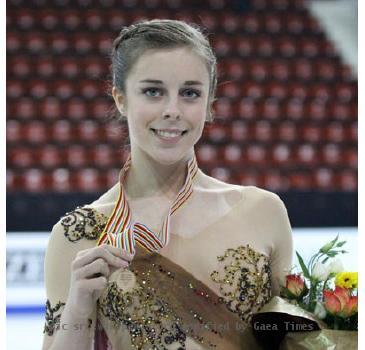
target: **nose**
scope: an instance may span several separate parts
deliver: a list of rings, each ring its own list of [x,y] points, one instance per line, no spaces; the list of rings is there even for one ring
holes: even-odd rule
[[[163,119],[173,119],[180,120],[181,116],[181,111],[178,105],[178,103],[177,99],[172,98],[171,97],[165,107],[165,109],[163,112]]]

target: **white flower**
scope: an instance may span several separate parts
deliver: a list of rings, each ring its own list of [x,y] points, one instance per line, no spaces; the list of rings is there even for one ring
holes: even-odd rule
[[[318,281],[325,281],[328,277],[330,273],[329,265],[326,265],[318,261],[315,264],[312,271],[312,277]]]
[[[336,258],[332,260],[329,265],[330,273],[336,274],[344,271],[344,267],[341,260],[338,258]]]
[[[314,313],[319,319],[323,319],[325,318],[327,313],[323,305],[321,304],[323,303],[317,302],[315,308]]]

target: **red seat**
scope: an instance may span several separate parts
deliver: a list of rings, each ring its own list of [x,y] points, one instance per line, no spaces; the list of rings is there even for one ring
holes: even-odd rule
[[[340,102],[347,103],[357,98],[358,93],[357,88],[357,84],[347,83],[339,83],[335,85],[334,92],[335,98]]]
[[[279,171],[270,171],[263,176],[264,188],[275,192],[288,190],[289,186],[289,183],[287,178],[282,175],[281,175]]]
[[[240,85],[239,83],[231,82],[225,82],[217,86],[217,96],[220,97],[225,97],[233,99],[236,98],[240,97],[241,92],[240,89]]]
[[[358,129],[357,122],[352,122],[347,128],[347,137],[349,141],[356,142],[358,141]]]
[[[243,65],[241,60],[237,59],[229,59],[231,60],[227,60],[221,65],[222,69],[217,70],[222,72],[222,70],[223,70],[227,79],[240,80],[242,80],[247,75],[247,71],[245,65]]]
[[[81,96],[85,98],[86,99],[93,99],[104,93],[104,92],[101,86],[97,81],[93,80],[81,80],[78,87]]]
[[[259,142],[268,142],[272,141],[273,137],[273,130],[270,122],[264,120],[260,120],[255,123],[253,127],[253,131],[254,139],[258,141]]]
[[[249,171],[245,170],[245,172],[237,175],[238,184],[245,186],[254,186],[263,187],[264,185],[263,177],[262,175],[258,173],[253,171]]]
[[[107,187],[110,188],[114,186],[115,184],[119,182],[119,177],[120,169],[118,168],[110,168],[106,170],[105,180],[106,184]]]
[[[219,57],[225,57],[229,56],[232,51],[231,42],[228,38],[227,36],[221,36],[221,35],[214,38],[213,37],[211,42],[213,46],[215,54]]]
[[[253,41],[250,37],[240,36],[236,38],[235,37],[232,42],[234,46],[235,53],[240,57],[244,57],[244,58],[252,56],[254,51],[253,42]]]
[[[324,101],[320,100],[313,100],[313,101],[309,103],[306,107],[306,114],[310,119],[319,121],[328,119],[329,115],[326,104]]]
[[[31,32],[26,33],[24,36],[24,42],[25,46],[30,53],[36,54],[38,55],[42,53],[46,53],[49,49],[48,43],[46,38],[47,38],[46,34],[44,33],[39,33],[31,31]]]
[[[314,79],[314,73],[313,69],[312,64],[309,59],[304,59],[300,60],[296,60],[294,63],[294,72],[296,79],[300,80],[309,81]]]
[[[72,82],[67,80],[58,80],[53,84],[54,86],[53,87],[54,95],[61,99],[61,100],[65,100],[70,98],[75,95],[75,83]]]
[[[77,139],[81,142],[94,143],[98,143],[99,139],[99,124],[94,121],[90,120],[86,120],[81,122],[78,126],[77,131]]]
[[[350,107],[348,103],[344,103],[334,102],[330,107],[331,118],[342,121],[351,120],[351,111]]]
[[[105,135],[105,141],[109,143],[113,143],[119,145],[123,144],[124,141],[127,137],[127,130],[120,125],[119,123],[115,122],[108,122],[108,123],[104,125],[104,130],[103,134]]]
[[[111,9],[106,12],[107,24],[110,28],[111,30],[120,31],[122,27],[126,25],[128,20],[127,17],[126,13],[122,11],[115,11],[115,9]]]
[[[353,169],[357,169],[358,167],[358,153],[356,148],[347,148],[342,153],[342,157],[344,165]]]
[[[292,142],[297,140],[297,130],[296,123],[291,121],[285,121],[281,123],[280,123],[278,127],[278,138],[280,141],[287,142]]]
[[[228,13],[223,12],[219,20],[221,27],[225,33],[236,33],[240,25],[240,19],[238,16]]]
[[[62,76],[68,79],[73,79],[78,77],[81,73],[81,65],[77,59],[75,58],[70,58],[66,56],[65,56],[60,59],[59,65],[59,69]]]
[[[90,101],[90,117],[102,120],[107,120],[105,119],[109,116],[112,105],[112,103],[105,99],[101,98]]]
[[[291,153],[291,149],[288,145],[283,143],[279,143],[272,147],[271,153],[271,158],[274,164],[278,166],[282,166],[286,165],[291,164],[292,160]]]
[[[269,99],[265,99],[262,105],[262,109],[260,112],[261,117],[267,119],[272,120],[279,119],[282,115],[279,102],[276,99],[272,98],[267,98]]]
[[[291,74],[289,66],[287,62],[280,60],[274,60],[271,66],[271,75],[272,79],[275,79],[280,81],[284,81],[286,82],[291,79]]]
[[[62,150],[57,147],[53,145],[43,145],[38,151],[38,156],[39,166],[40,166],[44,168],[54,168],[62,166],[64,162],[64,158]]]
[[[327,144],[323,146],[322,146],[320,154],[322,159],[322,164],[326,165],[327,166],[341,166],[343,165],[341,155],[341,149],[338,145],[334,144]]]
[[[248,97],[254,99],[258,99],[263,97],[264,95],[264,89],[263,84],[254,82],[253,82],[248,81],[241,84],[241,92],[239,96]]]
[[[249,14],[251,13],[242,15],[241,24],[241,30],[244,32],[252,34],[259,32],[261,30],[262,24],[259,17],[255,14]]]
[[[316,147],[315,147],[311,144],[300,144],[295,150],[295,154],[296,162],[297,162],[299,166],[315,166],[318,164],[317,151]]]
[[[69,168],[81,168],[86,166],[90,164],[85,147],[80,145],[70,145],[65,151],[65,158]]]
[[[214,32],[217,28],[218,24],[218,20],[217,16],[216,16],[210,12],[206,11],[208,12],[200,12],[199,17],[201,24],[206,29]]]
[[[94,46],[98,49],[99,53],[109,55],[111,51],[113,42],[111,36],[108,34],[110,33],[102,33],[98,35],[95,35],[95,39],[96,39]]]
[[[330,124],[326,125],[325,130],[325,140],[329,142],[340,143],[344,141],[345,141],[346,136],[345,131],[345,129],[342,123],[338,122],[331,122]]]
[[[32,12],[26,9],[21,9],[16,12],[12,15],[15,17],[16,25],[19,28],[23,30],[32,30],[34,26],[35,19],[33,15],[32,16]]]
[[[251,144],[247,146],[246,153],[246,161],[250,164],[261,165],[265,165],[267,161],[267,154],[266,150],[264,146],[259,144]]]
[[[73,119],[78,120],[86,118],[88,114],[87,111],[86,103],[82,99],[78,98],[71,98],[66,104],[66,116],[69,118]]]
[[[332,90],[330,85],[322,83],[317,83],[319,84],[313,84],[310,88],[311,96],[315,99],[324,101],[328,101],[332,96]]]
[[[278,44],[278,50],[281,56],[285,58],[290,58],[296,55],[297,53],[297,48],[295,39],[290,37],[283,37],[279,39]]]
[[[50,178],[42,170],[34,168],[30,169],[25,170],[23,177],[24,190],[27,192],[44,192],[50,189]]]
[[[231,123],[231,127],[229,139],[233,141],[240,142],[246,141],[248,138],[248,130],[247,123],[243,121],[239,120],[236,120]]]
[[[308,125],[303,125],[301,129],[300,130],[301,139],[305,142],[314,143],[320,142],[322,138],[322,127],[315,124],[306,124]]]
[[[11,118],[24,119],[32,119],[36,117],[37,113],[36,103],[32,100],[33,99],[23,97],[19,99],[15,105],[13,106],[11,114],[7,116]]]
[[[232,104],[228,98],[223,98],[225,97],[221,98],[220,98],[215,102],[214,107],[214,114],[218,119],[222,119],[227,120],[233,117],[232,113],[233,115],[232,108]]]
[[[62,20],[61,20],[65,29],[65,30],[69,30],[72,31],[77,30],[80,26],[82,22],[82,16],[81,16],[79,11],[71,9],[67,9],[63,11],[59,14],[62,16]]]
[[[75,183],[78,190],[84,192],[99,192],[105,189],[105,185],[103,181],[102,177],[96,169],[90,168],[84,168],[86,169],[81,169],[75,172]]]
[[[17,78],[24,79],[28,77],[29,77],[33,70],[32,64],[30,60],[25,58],[21,56],[16,56],[14,57],[9,59],[7,64],[8,70],[8,74]]]
[[[95,31],[99,30],[104,27],[105,27],[104,19],[101,11],[95,9],[93,10],[89,10],[85,13],[83,14],[84,20],[84,22],[89,30]]]
[[[295,120],[299,120],[303,118],[304,116],[304,104],[302,100],[297,98],[292,98],[287,101],[286,105],[284,105],[284,115],[289,119]]]
[[[22,48],[23,48],[23,38],[18,35],[20,34],[8,31],[6,37],[6,49],[9,54],[14,54],[17,52]]]
[[[49,141],[49,133],[45,123],[36,120],[34,121],[30,121],[25,127],[24,136],[26,141],[32,143],[36,144],[40,144],[45,143]]]
[[[264,15],[264,24],[265,31],[271,34],[277,34],[281,32],[283,26],[281,18],[279,14],[273,12],[265,14]],[[264,4],[265,0],[263,0]]]
[[[239,118],[244,119],[253,119],[257,117],[257,112],[258,114],[256,103],[254,99],[252,98],[242,98],[237,104],[235,108],[236,111],[237,109],[237,114]]]
[[[302,16],[295,15],[294,13],[291,13],[283,19],[286,24],[286,28],[288,33],[292,35],[302,35],[305,29],[305,24],[304,20]]]
[[[36,99],[41,99],[48,95],[49,91],[49,87],[46,81],[42,80],[31,80],[28,85],[28,87],[29,95],[35,98]]]
[[[106,144],[100,144],[98,145],[93,147],[90,151],[90,155],[91,161],[94,166],[101,167],[105,168],[112,167],[115,165],[117,166],[119,162],[115,155],[113,148]]]
[[[309,173],[304,171],[298,172],[297,171],[288,175],[288,177],[290,185],[290,189],[297,190],[312,190],[314,186],[312,177]]]
[[[6,90],[6,94],[8,98],[12,99],[16,99],[24,95],[24,85],[21,81],[17,80],[7,80],[6,85],[7,85]]]
[[[318,60],[315,67],[317,79],[327,81],[332,81],[336,79],[338,72],[337,74],[336,68],[336,64],[330,60]]]
[[[306,57],[311,58],[317,57],[320,53],[320,45],[318,41],[312,38],[305,38],[299,41],[301,54]]]
[[[52,78],[57,72],[57,65],[55,65],[52,59],[48,58],[40,58],[36,61],[35,66],[36,64],[35,68],[38,75],[44,78]]]
[[[266,64],[264,63],[256,62],[252,62],[249,69],[251,77],[253,80],[261,82],[262,81],[267,79],[269,74],[268,68]]]
[[[274,43],[271,37],[266,36],[262,36],[258,38],[256,42],[256,54],[261,57],[271,57],[276,54],[276,49],[274,45]]]
[[[235,144],[229,144],[225,146],[223,146],[223,158],[226,163],[226,164],[231,165],[239,164],[243,164],[243,161],[242,148]]]
[[[269,97],[271,97],[278,100],[282,100],[287,97],[290,90],[289,88],[288,90],[287,84],[282,83],[278,82],[273,82],[266,84],[266,95]]]
[[[207,166],[216,165],[216,164],[218,160],[217,153],[217,149],[214,145],[208,144],[202,144],[197,148],[196,153],[198,163],[202,166]]]
[[[60,33],[51,33],[50,36],[49,41],[49,45],[52,51],[52,53],[57,54],[62,54],[69,50],[71,46],[70,43],[67,38],[66,34]]]
[[[314,182],[317,189],[328,191],[328,190],[332,190],[335,186],[335,178],[334,173],[331,169],[325,168],[319,168],[314,171]]]
[[[91,58],[89,57],[83,61],[82,66],[86,75],[87,78],[95,79],[97,78],[101,78],[108,73],[106,62],[96,58]]]
[[[53,125],[51,129],[51,138],[56,142],[63,143],[67,144],[75,139],[74,135],[74,128],[70,122],[69,120],[57,120]]]
[[[338,175],[338,180],[340,188],[343,191],[349,191],[354,192],[352,191],[357,191],[358,186],[358,182],[357,175],[355,171],[347,170],[343,170],[345,171],[341,171]]]
[[[44,29],[51,31],[55,30],[59,23],[60,17],[59,19],[58,13],[53,10],[48,9],[44,9],[46,10],[37,11],[37,22],[41,24]]]
[[[305,84],[305,83],[295,81],[295,82],[290,83],[289,82],[287,92],[288,90],[288,97],[294,98],[305,99],[308,95],[308,88]]]
[[[80,32],[81,33],[76,33],[72,38],[72,46],[73,50],[75,50],[77,54],[81,54],[81,55],[90,53],[95,47],[92,36],[91,34],[82,33]]]
[[[65,168],[59,168],[52,171],[51,176],[51,182],[50,186],[52,191],[59,192],[69,192],[77,190],[72,186],[72,184],[71,175],[69,170]]]
[[[205,133],[207,137],[208,140],[214,143],[218,143],[227,140],[227,131],[222,125],[214,124],[209,124],[205,129]]]
[[[8,143],[17,143],[23,140],[24,137],[21,123],[19,121],[15,120],[8,120],[6,123],[6,139]]]
[[[41,117],[47,119],[53,120],[57,120],[63,117],[63,108],[62,104],[60,100],[54,97],[45,97],[47,98],[41,100],[39,104],[39,112]]]
[[[19,146],[15,147],[11,147],[7,152],[7,166],[10,168],[28,168],[32,166],[34,166],[35,162],[33,151],[31,148],[23,146]]]

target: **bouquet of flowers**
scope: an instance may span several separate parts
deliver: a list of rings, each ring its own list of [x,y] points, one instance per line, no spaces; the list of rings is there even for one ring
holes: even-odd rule
[[[337,237],[326,244],[315,254],[311,258],[308,264],[306,264],[300,254],[296,252],[301,271],[297,273],[290,274],[286,276],[286,285],[282,289],[281,296],[295,302],[303,309],[313,313],[320,319],[322,319],[330,329],[341,330],[357,330],[358,326],[358,276],[357,272],[348,272],[344,270],[341,260],[337,256],[346,252],[342,248],[347,241],[339,241]]]
[[[346,252],[343,247],[347,241],[339,241],[338,236],[324,245],[310,259],[307,265],[300,254],[296,253],[299,264],[299,271],[293,272],[286,276],[285,286],[282,286],[280,296],[275,296],[254,315],[251,322],[253,333],[261,349],[278,349],[283,350],[314,349],[318,350],[339,349],[357,349],[358,309],[358,272],[345,272],[342,263],[338,256]]]

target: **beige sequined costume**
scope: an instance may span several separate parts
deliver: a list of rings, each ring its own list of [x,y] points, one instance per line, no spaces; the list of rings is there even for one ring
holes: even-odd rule
[[[235,340],[235,329],[225,330],[225,325],[244,328],[250,320],[251,315],[269,300],[271,296],[279,294],[279,286],[292,261],[292,236],[286,209],[279,197],[272,193],[252,186],[229,185],[216,181],[213,187],[202,192],[199,187],[208,177],[199,170],[196,183],[197,189],[173,222],[169,244],[161,250],[160,254],[147,254],[140,246],[131,268],[137,276],[137,286],[129,293],[119,293],[115,283],[110,282],[100,298],[89,326],[97,328],[96,334],[99,342],[101,329],[111,349],[127,350],[132,349],[232,349],[253,348],[244,346],[246,340]],[[50,337],[54,332],[68,294],[71,263],[78,251],[93,247],[115,205],[119,183],[92,204],[80,207],[64,216],[53,228],[45,258],[45,273],[47,297],[47,310],[45,332]],[[209,205],[202,206],[197,197],[210,199]],[[102,349],[98,342],[94,348]],[[215,205],[222,209],[215,212]],[[188,231],[191,226],[199,229]]]

